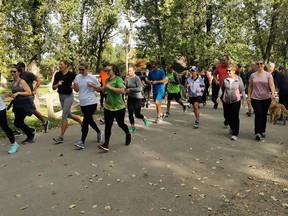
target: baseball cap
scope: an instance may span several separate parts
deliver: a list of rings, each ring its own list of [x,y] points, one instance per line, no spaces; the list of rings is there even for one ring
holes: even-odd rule
[[[190,69],[190,71],[196,71],[197,72],[198,71],[198,67],[194,66],[193,65]]]

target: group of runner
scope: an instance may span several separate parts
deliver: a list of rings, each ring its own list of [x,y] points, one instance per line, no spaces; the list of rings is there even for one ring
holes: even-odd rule
[[[186,79],[184,84],[171,65],[166,68],[166,74],[155,61],[151,63],[151,69],[143,81],[135,73],[136,69],[135,65],[129,65],[126,78],[122,79],[119,68],[113,64],[104,65],[98,80],[94,75],[89,73],[89,66],[86,62],[79,64],[79,75],[69,71],[69,63],[63,59],[59,63],[59,71],[55,74],[52,86],[59,93],[59,99],[62,109],[62,122],[59,136],[53,139],[56,144],[64,142],[64,137],[68,124],[68,118],[72,118],[81,125],[81,138],[73,144],[80,149],[84,149],[89,126],[95,131],[99,149],[109,151],[112,126],[115,118],[118,125],[125,133],[125,145],[129,145],[132,141],[131,134],[136,132],[134,116],[143,121],[144,126],[149,127],[149,120],[140,112],[143,105],[144,92],[145,86],[151,86],[156,109],[156,118],[154,123],[159,123],[165,118],[170,117],[172,100],[176,101],[182,108],[185,113],[189,105],[193,105],[193,111],[195,116],[194,129],[200,128],[200,103],[205,104],[209,83],[205,74],[201,76],[198,72],[198,67],[193,66],[188,69],[190,74]],[[229,63],[229,57],[225,55],[221,58],[221,62],[213,72],[212,99],[214,103],[214,108],[218,109],[218,103],[223,102],[224,126],[230,126],[231,140],[237,140],[240,125],[239,114],[241,103],[244,107],[248,103],[248,116],[252,114],[252,106],[255,114],[254,129],[256,141],[266,137],[266,130],[267,112],[271,101],[275,96],[275,87],[272,73],[264,71],[264,61],[258,61],[251,64],[251,72],[245,73],[245,81],[240,77],[237,65]],[[25,117],[35,114],[42,122],[46,133],[50,123],[36,109],[34,102],[34,96],[41,82],[39,78],[30,72],[26,72],[24,63],[20,62],[10,70],[14,81],[12,85],[13,109],[15,116],[14,125],[25,133],[27,137],[21,144],[34,142],[36,130],[26,125],[24,121]],[[6,134],[11,143],[8,153],[12,154],[16,152],[19,146],[15,141],[14,134],[7,124],[6,107],[1,98],[0,103],[0,125]],[[93,119],[93,115],[97,109],[98,99],[94,91],[100,92],[100,108],[104,110],[104,117],[101,121],[105,123],[104,142],[102,143],[103,133]],[[71,113],[71,109],[74,99],[73,90],[79,93],[80,108],[83,114],[83,120],[78,116]],[[123,98],[124,94],[128,95],[127,104],[130,129],[125,122],[126,103]],[[167,100],[166,113],[162,112],[161,103],[165,94],[167,88]],[[185,105],[181,99],[181,92],[183,92],[183,85],[188,96],[188,105]],[[287,76],[284,72],[279,79],[279,85],[285,86],[287,82]],[[288,92],[287,87],[282,92],[282,99],[287,107],[287,98]],[[282,65],[281,70],[285,71]]]

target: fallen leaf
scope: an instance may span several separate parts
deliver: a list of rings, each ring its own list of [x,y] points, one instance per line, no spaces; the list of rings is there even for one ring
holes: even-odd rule
[[[20,209],[23,210],[24,210],[28,208],[30,206],[28,205],[25,206]]]
[[[83,214],[87,213],[85,212],[87,211],[81,211],[78,213]]]
[[[22,194],[15,194],[15,197],[18,198],[22,197]]]
[[[105,206],[105,210],[110,211],[113,209],[109,206]]]
[[[73,204],[69,206],[69,209],[72,209],[76,207],[76,206],[77,205]]]

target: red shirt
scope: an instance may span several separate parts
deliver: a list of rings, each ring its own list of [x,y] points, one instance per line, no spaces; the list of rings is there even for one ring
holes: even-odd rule
[[[218,77],[219,83],[220,87],[221,86],[223,81],[228,75],[227,71],[228,67],[229,66],[224,66],[221,64],[217,65],[217,66],[213,73],[214,76]],[[239,72],[239,68],[236,68],[236,70],[235,74],[237,74],[238,76]]]
[[[224,65],[221,64],[217,65],[217,66],[213,73],[214,76],[218,77],[219,82],[220,84],[219,83],[220,87],[225,77],[228,76],[227,69],[229,67],[225,66],[222,66]]]

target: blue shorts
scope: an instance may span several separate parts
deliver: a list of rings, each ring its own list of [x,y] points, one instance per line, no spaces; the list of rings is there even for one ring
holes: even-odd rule
[[[153,97],[154,101],[162,101],[164,93],[164,91],[158,91],[157,93],[153,93]]]

